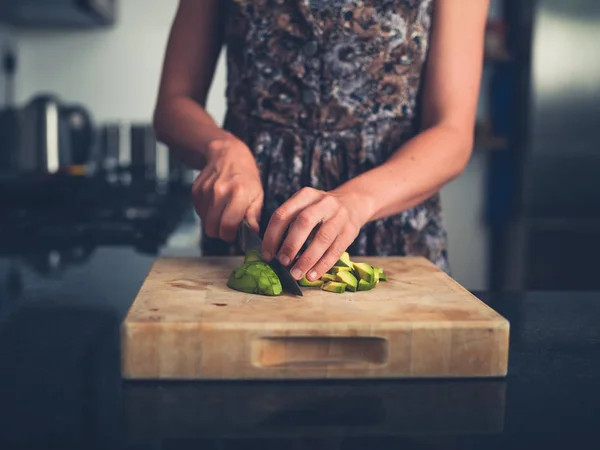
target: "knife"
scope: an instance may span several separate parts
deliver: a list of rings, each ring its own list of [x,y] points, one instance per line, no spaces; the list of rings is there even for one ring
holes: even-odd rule
[[[241,249],[245,253],[249,250],[255,250],[260,253],[262,249],[262,240],[258,234],[251,229],[247,221],[244,219],[241,223],[238,229],[238,239]],[[291,275],[288,269],[277,260],[273,259],[269,264],[277,274],[282,284],[283,289],[295,295],[304,296],[296,280]]]

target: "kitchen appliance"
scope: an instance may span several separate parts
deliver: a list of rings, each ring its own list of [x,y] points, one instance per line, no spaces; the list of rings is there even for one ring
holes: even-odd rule
[[[117,0],[0,0],[0,12],[1,22],[20,27],[36,28],[41,27],[64,28],[90,28],[114,25],[116,18]]]
[[[252,230],[245,218],[240,224],[238,231],[238,241],[243,252],[245,253],[250,250],[254,250],[260,253],[262,250],[262,240],[258,234]],[[284,291],[289,292],[295,295],[302,296],[303,294],[296,280],[292,277],[287,268],[282,265],[277,259],[273,259],[269,264],[277,274],[282,284]]]
[[[509,322],[474,296],[426,259],[417,257],[362,258],[365,262],[385,269],[389,281],[379,283],[375,289],[356,293],[334,294],[315,288],[305,288],[303,297],[288,295],[273,297],[245,294],[225,287],[229,275],[241,262],[236,257],[187,258],[161,257],[156,260],[123,323],[122,336],[123,376],[128,379],[253,379],[499,377],[507,373]]]
[[[3,137],[5,155],[3,159],[3,165],[0,169],[13,175],[34,174],[52,174],[89,163],[92,156],[95,143],[95,131],[90,113],[82,105],[62,103],[57,96],[49,94],[39,94],[22,108],[4,110],[0,117],[0,133]]]

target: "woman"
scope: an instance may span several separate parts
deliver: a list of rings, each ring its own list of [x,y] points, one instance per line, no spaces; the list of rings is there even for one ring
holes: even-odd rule
[[[264,230],[263,258],[277,258],[288,267],[309,237],[315,236],[290,270],[295,278],[317,279],[331,267],[346,249],[353,255],[423,255],[448,272],[446,241],[438,190],[462,172],[470,158],[483,55],[483,46],[488,0],[181,0],[168,44],[154,122],[158,137],[183,161],[201,171],[193,186],[194,203],[205,230],[203,249],[205,255],[235,254],[236,228],[245,217],[255,230]],[[223,129],[203,109],[221,46],[227,45],[228,64],[227,115]]]

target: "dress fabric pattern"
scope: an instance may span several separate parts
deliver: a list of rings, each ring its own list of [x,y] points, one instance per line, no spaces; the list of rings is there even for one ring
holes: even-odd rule
[[[419,100],[423,70],[426,60],[433,5],[431,0],[226,0],[224,11],[224,42],[227,47],[228,84],[226,93],[228,106],[224,127],[247,144],[255,156],[261,175],[265,193],[262,228],[276,209],[302,187],[308,186],[325,191],[333,189],[350,179],[381,164],[418,131]],[[425,257],[448,272],[446,234],[438,193],[417,206],[394,216],[371,222],[364,227],[348,251],[354,255],[419,255]],[[239,254],[235,246],[204,236],[202,246],[205,255]]]

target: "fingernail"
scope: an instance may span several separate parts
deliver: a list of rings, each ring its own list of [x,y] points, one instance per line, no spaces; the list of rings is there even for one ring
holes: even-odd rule
[[[272,258],[272,254],[268,252],[263,252],[262,254],[262,258],[267,261],[270,261]]]
[[[296,268],[295,268],[290,271],[292,272],[290,272],[293,277],[297,279],[301,278],[302,274],[301,270]]]
[[[290,263],[290,259],[287,255],[283,255],[279,257],[279,261],[285,266],[289,265]]]
[[[313,281],[317,279],[317,272],[315,271],[311,271],[308,276],[308,279],[311,281]]]

